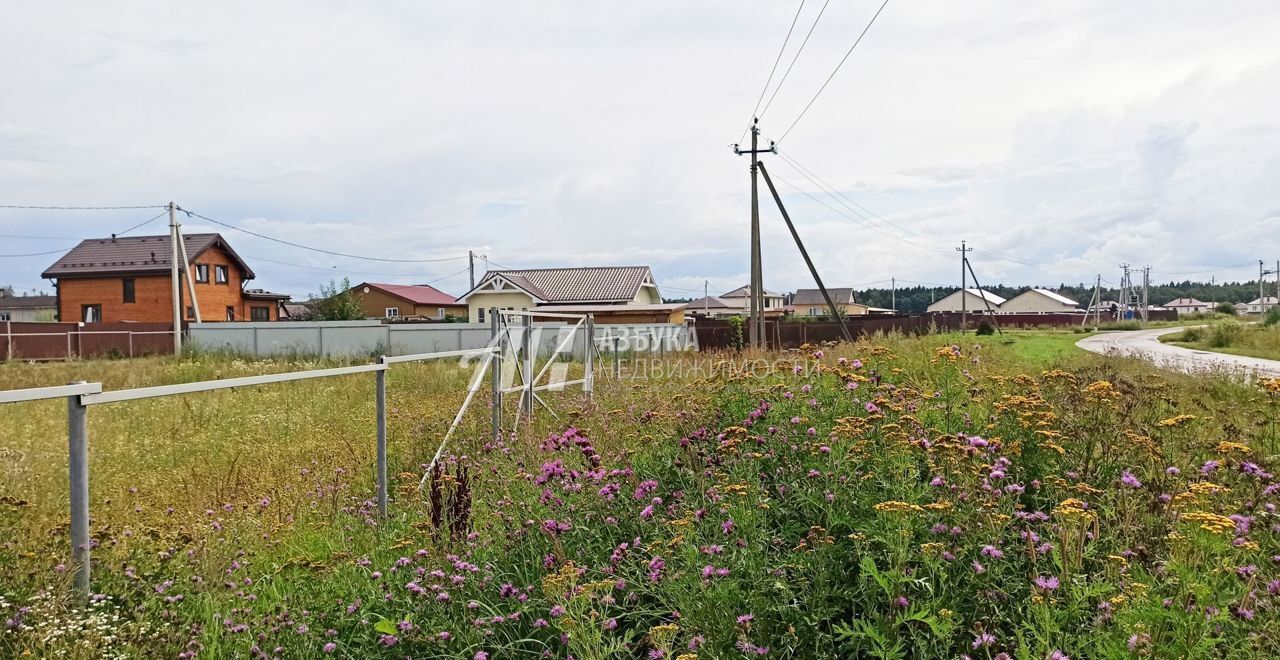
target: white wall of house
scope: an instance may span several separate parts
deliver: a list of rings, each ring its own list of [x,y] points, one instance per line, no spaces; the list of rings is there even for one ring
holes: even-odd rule
[[[468,318],[471,323],[489,322],[487,309],[495,307],[502,309],[527,310],[535,307],[535,302],[532,296],[521,291],[508,289],[503,291],[476,291],[467,297],[468,313]],[[485,310],[481,320],[481,309]]]
[[[997,311],[1001,308],[994,300],[984,303],[983,299],[967,291],[957,290],[927,307],[927,312],[962,312],[962,296],[969,312],[985,312],[988,304],[993,311]]]
[[[1006,301],[1000,305],[998,311],[1002,313],[1052,313],[1073,312],[1077,310],[1076,306],[1060,302],[1035,290],[1028,290]]]

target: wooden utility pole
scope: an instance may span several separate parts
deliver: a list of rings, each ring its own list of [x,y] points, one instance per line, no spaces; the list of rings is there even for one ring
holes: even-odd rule
[[[989,317],[997,333],[1002,334],[999,324],[987,298],[972,268],[971,264],[965,257],[964,264],[967,268],[974,281],[976,290],[978,291],[978,296],[982,299]]]
[[[955,249],[960,252],[962,256],[962,284],[960,292],[962,307],[962,311],[961,332],[964,332],[967,328],[967,253],[973,249],[966,247],[966,242],[962,240],[962,245]]]
[[[772,141],[769,148],[762,150],[758,148],[759,133],[758,118],[754,118],[750,129],[752,142],[750,150],[742,150],[735,144],[734,149],[735,154],[741,155],[745,154],[750,156],[751,194],[751,281],[749,287],[749,344],[751,348],[758,349],[764,337],[762,258],[760,239],[760,223],[758,197],[758,153],[777,153]]]
[[[474,258],[475,256],[473,251],[469,250],[468,253],[469,264],[470,280],[470,288],[474,290],[475,284],[475,265]]]
[[[839,323],[845,341],[853,342],[853,338],[844,320],[844,316],[841,311],[834,303],[822,281],[787,212],[778,193],[762,162],[758,166],[785,222],[828,307],[833,319]]]
[[[178,242],[180,238],[177,231],[176,216],[176,205],[172,201],[168,205],[169,223],[171,243],[171,284],[174,354],[180,356],[182,347],[181,322],[181,301],[179,271],[179,257]]]

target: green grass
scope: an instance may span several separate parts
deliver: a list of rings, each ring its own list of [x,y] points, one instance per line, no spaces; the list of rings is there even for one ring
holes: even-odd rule
[[[711,370],[678,372],[691,358],[673,356],[651,380],[599,381],[594,403],[576,392],[544,394],[556,412],[493,442],[483,395],[445,457],[448,471],[417,492],[418,477],[462,397],[467,372],[452,364],[398,365],[388,374],[392,504],[385,521],[373,511],[373,378],[357,376],[92,407],[90,429],[95,591],[111,598],[86,610],[72,597],[67,572],[65,402],[0,406],[0,621],[18,616],[20,624],[0,629],[0,657],[172,657],[186,650],[200,657],[321,657],[332,643],[335,657],[497,658],[547,656],[585,660],[680,655],[695,646],[701,658],[732,658],[768,646],[768,657],[1047,657],[1056,649],[1074,657],[1275,657],[1278,599],[1268,591],[1280,545],[1260,470],[1280,473],[1280,386],[1160,372],[1140,361],[1088,355],[1076,349],[1074,331],[1011,331],[1002,336],[890,336],[803,353],[757,354],[754,373],[725,369],[733,354],[703,356]],[[325,366],[332,362],[199,358],[0,366],[0,389],[101,379],[110,389]],[[1251,529],[1202,528],[1186,515],[1256,517]],[[1199,467],[1212,458],[1221,468],[1202,475]],[[1143,485],[1120,486],[1125,470]]]
[[[1202,328],[1198,327],[1190,328],[1180,333],[1173,333],[1161,336],[1159,341],[1191,349],[1215,352],[1280,361],[1280,326],[1268,327],[1256,324],[1242,324],[1230,321],[1213,324]]]

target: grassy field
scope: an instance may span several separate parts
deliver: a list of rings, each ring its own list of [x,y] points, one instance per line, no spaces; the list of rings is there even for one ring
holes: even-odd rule
[[[1268,327],[1256,324],[1243,324],[1232,321],[1221,321],[1205,327],[1190,328],[1180,333],[1176,333],[1160,337],[1160,341],[1188,348],[1275,360],[1280,360],[1280,326]]]
[[[96,407],[90,413],[95,597],[85,606],[69,592],[65,404],[48,401],[0,408],[0,657],[335,657],[500,658],[951,657],[1268,657],[1280,650],[1275,462],[1280,448],[1280,382],[1245,383],[1154,372],[1144,364],[1077,353],[1072,333],[1009,333],[1005,338],[899,337],[772,355],[703,357],[633,365],[626,380],[600,380],[594,403],[573,391],[548,395],[560,419],[542,413],[532,427],[487,440],[487,403],[479,401],[441,470],[417,492],[421,469],[460,402],[468,373],[454,365],[405,365],[389,372],[392,515],[380,520],[373,505],[373,377],[356,376]],[[110,389],[330,365],[202,358],[0,366],[0,389],[101,379]]]

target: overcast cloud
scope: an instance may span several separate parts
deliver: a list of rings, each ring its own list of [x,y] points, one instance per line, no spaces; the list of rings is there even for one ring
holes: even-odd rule
[[[741,134],[793,14],[795,2],[339,2],[79,3],[9,0],[0,10],[0,204],[177,204],[260,233],[338,251],[403,259],[454,258],[473,248],[504,267],[651,264],[667,296],[686,295],[709,279],[713,294],[747,282],[749,201],[747,161],[728,150]],[[1061,2],[894,0],[817,103],[780,148],[861,207],[826,196],[777,156],[765,158],[828,286],[856,286],[887,279],[947,283],[957,280],[959,240],[975,245],[974,266],[983,281],[1048,285],[1117,278],[1118,263],[1151,264],[1158,282],[1187,277],[1249,279],[1258,260],[1280,258],[1280,5],[1273,0],[1155,0]],[[187,231],[220,230],[259,274],[253,285],[302,296],[327,278],[436,284],[455,295],[466,289],[465,260],[400,265],[331,257],[273,243],[192,219]],[[777,138],[803,107],[880,4],[875,0],[835,0],[762,122],[765,138]],[[0,255],[54,250],[129,227],[155,213],[0,211]],[[810,285],[807,273],[763,186],[766,285],[780,291]],[[50,288],[38,276],[58,255],[0,259],[0,284]],[[822,4],[808,3],[796,27],[798,41]]]

